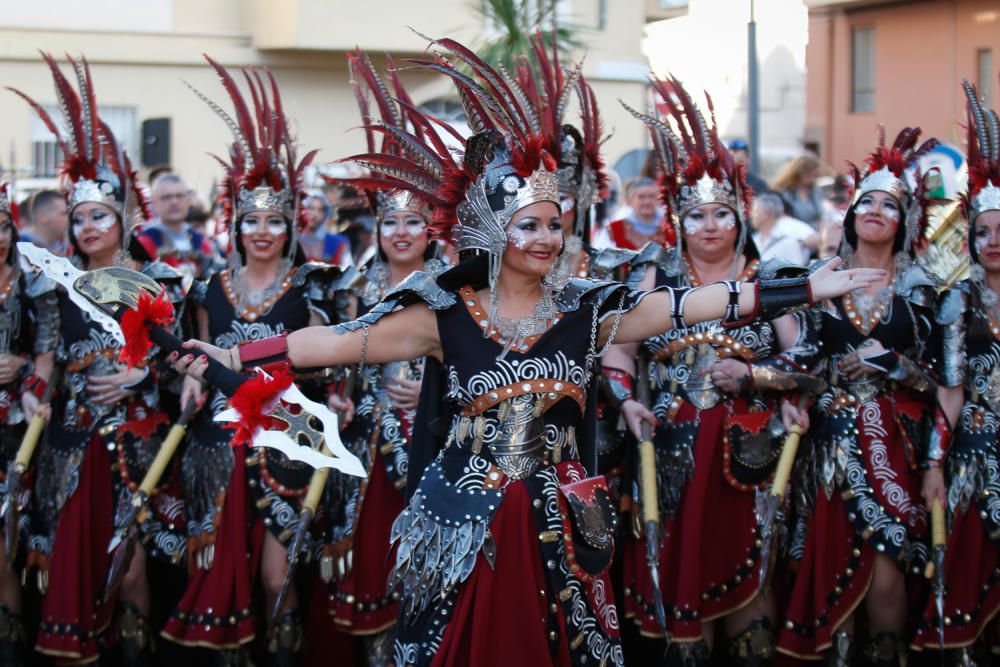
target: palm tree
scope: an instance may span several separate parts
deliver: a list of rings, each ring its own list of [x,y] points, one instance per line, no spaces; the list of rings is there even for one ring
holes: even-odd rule
[[[572,50],[584,47],[578,36],[582,29],[578,26],[557,24],[557,0],[473,0],[474,7],[484,26],[492,26],[476,46],[478,54],[487,62],[494,66],[502,65],[512,72],[518,56],[530,53],[531,47],[529,40],[536,31],[540,31],[548,49],[552,48],[554,38],[560,54],[569,63]]]

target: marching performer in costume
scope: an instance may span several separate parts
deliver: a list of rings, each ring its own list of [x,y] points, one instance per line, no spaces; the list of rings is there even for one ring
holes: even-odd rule
[[[557,279],[584,278],[622,280],[634,253],[615,248],[595,249],[589,245],[593,207],[606,192],[607,176],[601,150],[603,127],[594,91],[582,75],[582,62],[564,71],[560,64],[554,41],[551,55],[547,55],[543,38],[539,32],[532,40],[532,58],[523,61],[517,72],[519,82],[526,91],[557,165],[558,186],[566,246],[560,257],[556,272]],[[613,401],[613,386],[621,370],[601,364],[599,368],[604,395],[599,398],[596,410],[596,449],[599,470],[606,476],[616,504],[620,495],[624,458],[618,426],[619,416]],[[574,96],[578,103],[580,117],[579,128],[566,122],[565,115]]]
[[[990,664],[989,653],[997,654],[996,645],[975,647],[980,637],[996,638],[988,629],[1000,609],[1000,471],[997,439],[1000,428],[1000,305],[996,296],[1000,288],[1000,126],[995,112],[982,106],[974,87],[966,82],[968,140],[968,187],[962,199],[968,227],[968,245],[972,267],[970,279],[957,284],[942,297],[936,323],[944,328],[939,363],[938,411],[929,447],[923,493],[929,509],[934,498],[951,514],[951,533],[945,554],[943,610],[940,615],[932,598],[912,644],[922,650],[948,649],[950,665]],[[946,492],[944,470],[949,484]]]
[[[38,408],[53,366],[57,317],[54,284],[34,274],[27,274],[21,270],[16,245],[18,238],[18,212],[7,183],[0,183],[0,313],[0,464],[3,476],[0,486],[5,512],[14,512],[13,505],[23,503],[24,492],[15,476],[7,476],[25,433],[27,424]],[[10,565],[16,559],[17,553],[4,554],[0,556],[5,562],[0,572],[0,647],[0,664],[22,664],[24,631],[21,620],[21,587],[17,573]],[[17,539],[7,536],[1,549],[17,545]],[[16,523],[7,522],[7,527],[18,530]]]
[[[784,428],[803,418],[792,404],[780,400],[814,364],[818,348],[806,313],[795,313],[770,322],[735,325],[712,320],[690,328],[677,327],[639,343],[614,346],[604,363],[626,371],[620,393],[621,409],[632,431],[640,440],[640,419],[659,424],[654,435],[663,519],[663,545],[658,567],[668,628],[659,627],[645,538],[630,541],[626,549],[626,614],[634,618],[642,635],[653,638],[669,630],[673,650],[692,664],[707,660],[714,634],[713,621],[723,619],[734,664],[760,664],[773,654],[774,602],[769,591],[758,597],[762,540],[756,504],[775,472]],[[668,251],[649,243],[633,262],[628,282],[642,289],[695,287],[715,281],[805,276],[806,269],[773,262],[762,263],[749,232],[750,193],[742,165],[737,164],[717,134],[676,79],[654,80],[654,88],[670,110],[668,119],[635,114],[649,126],[664,178],[665,207],[677,226],[677,247]],[[651,383],[651,405],[643,406],[632,397],[634,382]],[[636,374],[636,355],[651,359],[647,377]]]
[[[423,358],[386,364],[367,364],[352,397],[357,411],[343,438],[367,467],[368,480],[345,475],[334,478],[336,504],[329,513],[331,541],[324,554],[330,561],[329,611],[335,623],[348,633],[363,637],[369,666],[383,667],[391,663],[393,630],[399,607],[386,585],[393,564],[389,554],[391,525],[404,507],[410,448],[423,368]],[[368,313],[385,295],[411,275],[420,271],[430,283],[444,266],[435,256],[436,243],[429,239],[430,208],[409,191],[394,189],[369,190],[376,217],[376,250],[365,272],[366,283],[358,291],[358,314]],[[390,60],[387,64],[393,96],[365,53],[359,50],[347,56],[371,155],[379,150],[389,159],[398,154],[391,132],[407,132],[427,151],[433,150],[427,139],[408,120],[413,105]],[[379,184],[360,179],[344,182],[360,189]],[[373,98],[380,119],[372,117],[369,97]],[[381,127],[381,149],[377,147],[376,127]],[[372,174],[377,178],[383,175],[373,163]]]
[[[392,527],[396,564],[391,581],[402,602],[393,657],[398,665],[623,664],[616,611],[608,580],[614,513],[603,477],[590,477],[580,460],[594,461],[586,433],[587,380],[597,359],[611,342],[643,340],[678,323],[758,315],[769,319],[810,301],[847,291],[851,284],[869,285],[881,271],[836,272],[827,267],[812,277],[747,286],[737,283],[636,294],[620,284],[577,280],[554,285],[549,277],[564,247],[555,166],[529,106],[518,103],[517,84],[451,39],[434,42],[472,68],[476,78],[463,75],[445,58],[422,63],[454,78],[476,134],[467,141],[461,162],[434,134],[431,121],[415,112],[410,119],[432,142],[432,152],[412,143],[406,132],[394,132],[401,156],[367,155],[365,161],[378,165],[382,183],[415,193],[432,206],[436,234],[455,233],[458,249],[484,253],[438,278],[447,290],[417,274],[399,285],[364,317],[339,327],[312,327],[269,341],[297,367],[403,361],[428,355],[444,366],[444,385],[437,394],[451,424],[444,447],[423,473],[409,504]],[[185,344],[235,368],[253,363],[244,355],[192,340]],[[201,375],[208,363],[202,356],[177,362],[179,371]]]
[[[190,293],[201,338],[225,349],[236,349],[270,374],[284,369],[282,362],[267,363],[276,348],[272,338],[315,324],[331,324],[347,319],[345,295],[338,285],[349,278],[334,266],[304,262],[297,240],[302,198],[302,170],[312,162],[315,150],[298,161],[277,85],[270,72],[242,71],[253,100],[249,107],[231,74],[208,58],[230,96],[235,112],[235,120],[214,103],[208,102],[234,132],[222,197],[232,240],[230,266]],[[239,649],[255,637],[255,628],[250,609],[258,562],[268,611],[273,607],[286,576],[289,542],[299,526],[299,506],[308,490],[312,469],[273,450],[249,450],[233,440],[233,432],[212,419],[228,405],[222,393],[213,391],[194,421],[181,464],[188,529],[188,560],[192,575],[185,593],[162,633],[174,642],[224,650],[220,660],[242,660]],[[268,646],[275,664],[292,665],[302,640],[297,598],[293,587],[269,631]],[[202,400],[202,386],[191,378],[186,378],[181,401]],[[330,377],[315,379],[309,393],[325,393]]]
[[[142,358],[134,368],[120,363],[127,352],[114,336],[84,314],[62,288],[58,293],[58,335],[57,362],[65,366],[63,385],[54,393],[48,439],[40,448],[31,510],[28,567],[38,567],[38,582],[45,595],[36,650],[66,661],[85,662],[96,660],[106,642],[102,635],[112,620],[114,600],[102,599],[110,562],[107,550],[117,505],[140,480],[170,421],[158,408],[160,376],[158,367]],[[132,233],[135,225],[148,217],[145,199],[130,163],[105,123],[98,117],[96,99],[87,61],[70,61],[80,94],[50,55],[44,55],[54,77],[56,92],[68,136],[63,136],[52,118],[36,103],[22,94],[57,138],[65,158],[62,170],[71,222],[69,233],[74,263],[87,270],[121,267],[137,270],[160,283],[173,302],[182,301],[181,276],[165,264],[138,261],[130,250],[138,247]],[[126,663],[135,664],[149,644],[149,592],[145,574],[145,550],[139,545],[118,595],[122,609],[117,626],[118,642]]]
[[[811,510],[795,528],[792,549],[799,562],[779,639],[779,651],[799,658],[818,659],[825,654],[832,665],[850,664],[852,654],[885,665],[904,663],[907,610],[908,576],[921,575],[928,555],[924,540],[928,521],[920,495],[924,425],[929,423],[935,387],[924,362],[934,350],[929,340],[934,315],[936,283],[915,261],[927,219],[922,176],[916,172],[916,186],[911,186],[908,173],[920,156],[937,144],[933,138],[918,146],[919,128],[905,128],[889,146],[881,128],[879,145],[866,161],[865,174],[856,174],[857,191],[845,218],[841,255],[849,266],[882,268],[891,278],[864,289],[856,289],[821,309],[820,336],[827,362],[825,377],[828,387],[815,403],[810,434],[814,452],[799,482],[812,489]],[[864,602],[868,640],[862,650],[854,647],[854,636],[862,627],[855,617]]]

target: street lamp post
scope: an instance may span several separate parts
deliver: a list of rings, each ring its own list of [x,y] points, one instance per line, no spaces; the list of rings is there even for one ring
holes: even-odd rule
[[[759,174],[759,85],[756,40],[755,5],[754,0],[750,0],[750,17],[747,27],[748,53],[748,141],[750,152],[750,169],[752,173]]]

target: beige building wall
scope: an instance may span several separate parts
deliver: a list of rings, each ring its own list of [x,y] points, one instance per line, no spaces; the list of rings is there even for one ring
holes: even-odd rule
[[[485,28],[465,0],[383,0],[361,3],[344,0],[98,0],[83,6],[69,0],[49,0],[33,5],[20,4],[8,12],[0,32],[0,84],[18,88],[45,105],[56,102],[51,80],[37,51],[87,55],[101,106],[133,106],[137,112],[132,161],[139,163],[139,125],[144,118],[171,118],[171,164],[202,193],[207,193],[220,171],[208,153],[224,153],[230,136],[223,122],[183,84],[185,80],[229,110],[226,94],[201,54],[205,52],[226,66],[267,65],[278,78],[286,108],[296,127],[302,151],[319,147],[318,161],[333,161],[363,149],[358,113],[349,82],[344,53],[358,45],[375,55],[388,50],[397,60],[422,54],[427,44],[407,26],[431,36],[452,36],[471,44]],[[614,133],[606,145],[609,163],[644,142],[643,128],[622,111],[616,99],[642,104],[645,68],[640,42],[646,11],[642,0],[612,1],[602,30],[596,2],[571,1],[560,8],[585,29],[580,36],[589,46],[585,69],[597,92],[608,130]],[[0,160],[6,172],[15,166],[21,185],[30,185],[32,111],[18,98],[4,90],[0,107]],[[439,74],[407,69],[401,75],[417,104],[452,95],[452,87]]]

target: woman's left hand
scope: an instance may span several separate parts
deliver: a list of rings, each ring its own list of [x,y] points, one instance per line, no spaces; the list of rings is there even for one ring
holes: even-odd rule
[[[930,467],[923,473],[922,488],[921,493],[928,511],[932,510],[934,498],[939,499],[943,507],[947,507],[946,490],[942,470],[938,467]]]
[[[809,276],[809,284],[813,302],[818,302],[846,294],[857,289],[865,289],[885,282],[888,275],[886,271],[879,269],[858,268],[847,270],[837,270],[843,263],[843,259],[835,258]]]
[[[808,431],[809,427],[809,414],[807,410],[801,409],[787,401],[782,401],[781,406],[781,414],[784,427],[786,431],[790,431],[793,425],[799,425],[803,432]]]
[[[416,410],[419,399],[421,385],[421,381],[401,378],[393,378],[390,383],[387,389],[389,395],[393,402],[395,408],[403,410]]]
[[[715,363],[704,372],[709,376],[715,386],[728,393],[739,393],[745,388],[749,379],[750,367],[744,362],[729,358]]]
[[[0,354],[0,385],[4,385],[12,383],[16,380],[22,367],[26,362],[24,358],[17,355],[9,354]]]
[[[94,403],[102,405],[110,405],[135,395],[137,391],[124,388],[130,386],[142,380],[146,374],[145,370],[137,368],[128,368],[107,376],[93,377],[88,380],[87,388],[93,398]]]
[[[853,351],[842,358],[839,364],[840,371],[847,375],[849,380],[858,380],[867,375],[879,373],[879,369],[864,363],[865,359],[876,357],[883,354],[887,351],[879,341],[874,339],[866,339]]]

